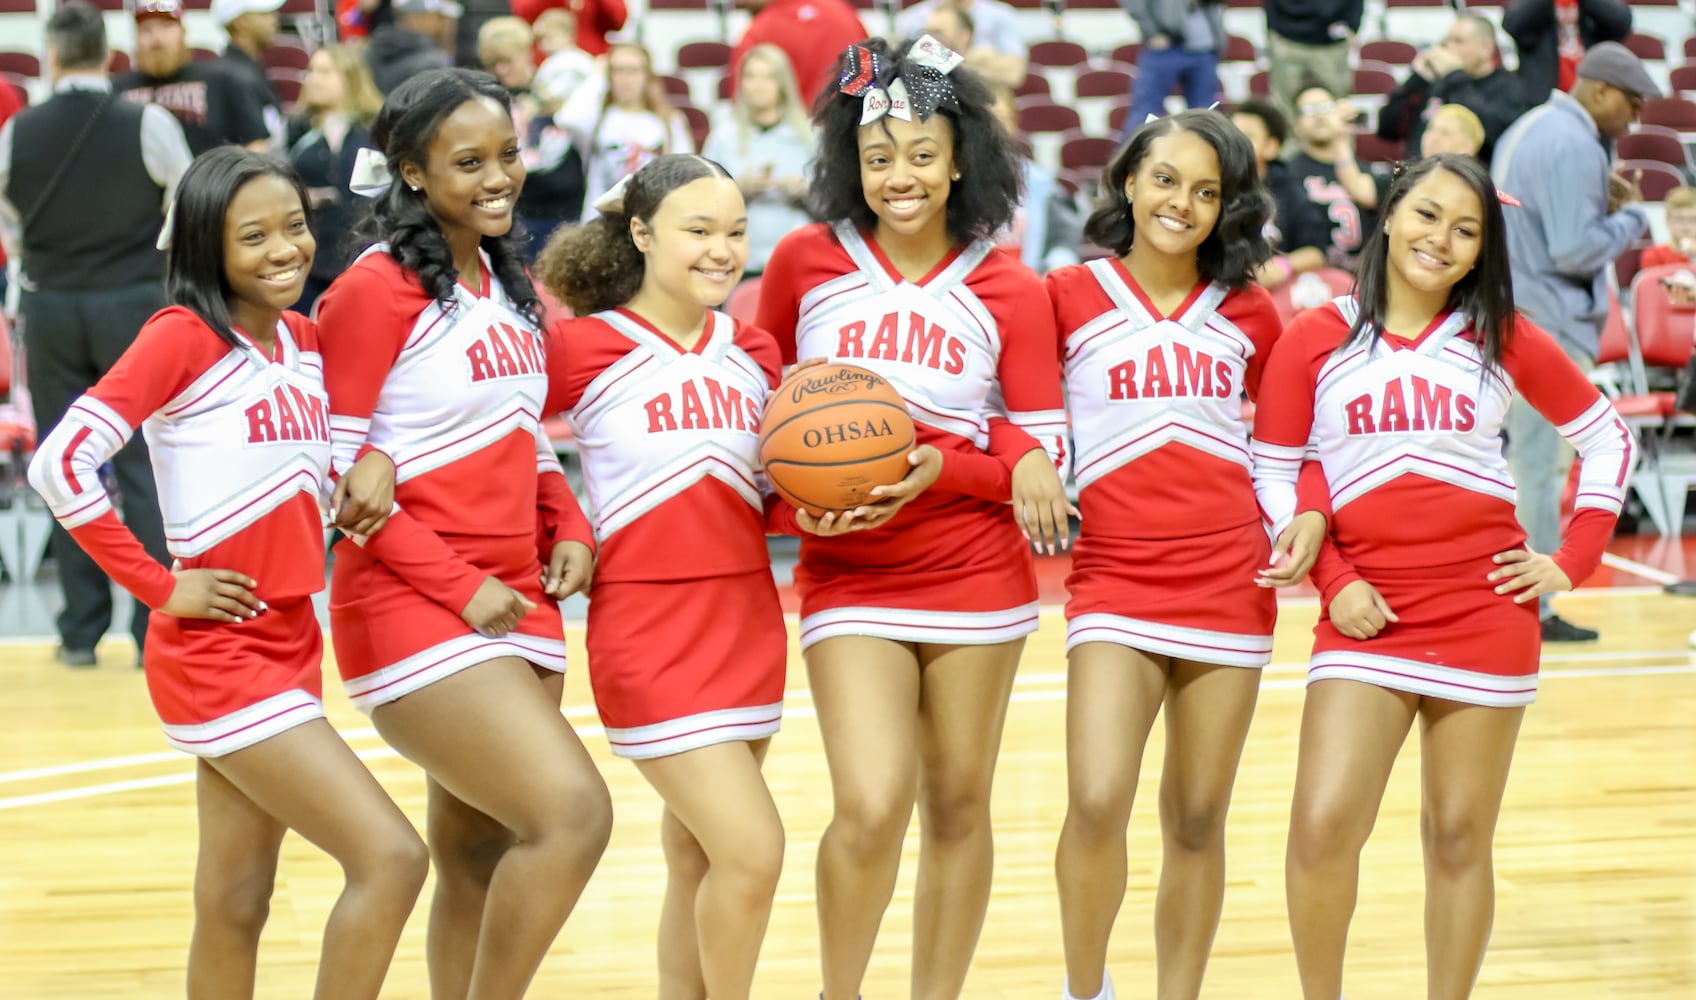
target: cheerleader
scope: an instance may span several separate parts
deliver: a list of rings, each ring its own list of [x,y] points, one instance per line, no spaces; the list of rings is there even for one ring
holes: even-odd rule
[[[1068,582],[1068,807],[1056,861],[1067,962],[1066,998],[1114,997],[1104,966],[1109,937],[1127,887],[1125,836],[1148,733],[1164,704],[1168,748],[1159,796],[1165,858],[1155,906],[1159,997],[1198,997],[1224,897],[1224,819],[1263,669],[1271,657],[1276,595],[1255,578],[1270,565],[1271,549],[1256,502],[1241,397],[1258,395],[1265,358],[1281,327],[1271,296],[1251,282],[1255,268],[1272,255],[1263,233],[1272,208],[1247,139],[1217,111],[1191,110],[1142,125],[1109,166],[1085,236],[1119,256],[1059,269],[1046,278],[1059,333],[1071,419],[1082,528]],[[1310,512],[1278,547],[1285,552],[1299,534],[1303,553],[1317,548],[1325,516]]]
[[[839,82],[816,107],[821,144],[811,191],[822,223],[798,230],[782,240],[763,276],[758,325],[774,334],[788,361],[816,356],[866,366],[901,390],[919,428],[913,471],[869,507],[818,522],[798,511],[805,535],[795,579],[802,598],[801,637],[833,785],[834,814],[819,849],[817,884],[826,1000],[856,997],[895,883],[902,843],[917,798],[922,835],[914,925],[913,997],[958,997],[985,917],[992,872],[990,793],[1008,697],[1024,638],[1038,627],[1034,566],[1020,530],[1051,545],[1063,538],[1067,509],[1056,468],[1064,425],[1051,309],[1039,278],[991,241],[1010,222],[1018,202],[1020,170],[980,77],[958,67],[962,58],[927,36],[895,47],[878,38],[850,48],[841,60]]]
[[[782,863],[785,835],[760,767],[781,718],[788,641],[767,552],[758,456],[759,416],[782,366],[772,337],[716,311],[739,280],[748,255],[747,211],[736,184],[720,165],[693,155],[666,155],[650,162],[597,201],[595,221],[559,232],[541,258],[542,280],[579,318],[560,322],[549,331],[550,412],[566,411],[580,449],[601,553],[591,596],[587,638],[591,684],[612,751],[634,762],[666,804],[661,829],[669,879],[660,926],[660,997],[748,998]]]
[[[1286,863],[1287,898],[1302,989],[1308,1000],[1334,1000],[1341,994],[1346,935],[1358,892],[1359,853],[1370,833],[1396,756],[1416,719],[1421,735],[1428,989],[1430,997],[1469,996],[1481,965],[1493,915],[1492,841],[1521,719],[1536,693],[1540,644],[1537,596],[1570,589],[1594,571],[1615,524],[1632,464],[1632,436],[1605,399],[1549,336],[1514,312],[1501,200],[1485,167],[1469,156],[1442,153],[1407,166],[1390,187],[1383,223],[1363,251],[1356,293],[1292,320],[1268,362],[1255,429],[1254,477],[1263,506],[1279,525],[1289,519],[1298,462],[1314,448],[1329,482],[1334,517],[1313,574],[1324,600],[1308,677]],[[1501,422],[1515,392],[1550,420],[1583,457],[1575,514],[1559,552],[1534,553],[1514,516],[1515,490],[1502,454]]]
[[[359,234],[369,246],[320,300],[334,460],[357,500],[393,479],[397,508],[382,531],[339,543],[331,583],[332,639],[350,695],[389,744],[428,772],[428,839],[438,872],[426,947],[434,996],[521,997],[595,867],[611,829],[609,794],[580,741],[559,712],[566,655],[557,599],[586,586],[592,569],[592,541],[539,420],[547,389],[540,301],[524,269],[512,211],[525,175],[505,91],[489,74],[439,69],[414,76],[390,93],[371,130],[383,153],[362,153],[354,190],[375,196]],[[548,568],[538,561],[539,529]]]
[[[30,483],[46,498],[58,520],[109,575],[151,608],[144,661],[149,691],[170,745],[196,756],[199,850],[194,889],[195,921],[186,981],[189,998],[253,997],[258,952],[284,835],[291,828],[328,853],[343,867],[346,885],[327,922],[315,997],[375,998],[427,871],[423,843],[399,809],[325,719],[321,704],[322,636],[310,598],[324,583],[322,500],[330,461],[329,424],[316,329],[305,317],[283,311],[301,295],[317,246],[308,225],[306,188],[287,165],[235,147],[221,147],[202,155],[184,175],[166,226],[168,307],[151,318],[119,361],[43,440],[29,468]],[[141,426],[148,442],[174,567],[160,567],[116,516],[98,471]],[[344,531],[377,531],[384,516],[353,512],[338,489],[331,507]]]

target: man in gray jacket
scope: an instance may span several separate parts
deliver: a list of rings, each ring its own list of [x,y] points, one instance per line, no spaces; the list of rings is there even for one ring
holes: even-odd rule
[[[1498,187],[1521,203],[1505,210],[1516,308],[1552,335],[1583,368],[1593,367],[1610,303],[1606,272],[1617,256],[1650,230],[1635,182],[1611,170],[1604,143],[1628,133],[1646,98],[1659,97],[1659,91],[1636,56],[1619,43],[1607,42],[1592,48],[1578,65],[1572,94],[1555,92],[1511,126],[1496,145],[1492,174]],[[1518,492],[1518,514],[1535,552],[1554,553],[1560,546],[1560,501],[1574,453],[1551,424],[1517,396],[1507,416],[1508,458]],[[1585,641],[1597,638],[1597,632],[1568,623],[1554,614],[1546,595],[1540,601],[1544,641]]]
[[[1219,92],[1217,66],[1227,38],[1222,19],[1223,2],[1212,0],[1119,0],[1120,6],[1136,21],[1142,40],[1131,96],[1132,104],[1126,123],[1127,132],[1139,127],[1150,114],[1164,114],[1164,99],[1179,83],[1188,108],[1206,108],[1217,101]]]

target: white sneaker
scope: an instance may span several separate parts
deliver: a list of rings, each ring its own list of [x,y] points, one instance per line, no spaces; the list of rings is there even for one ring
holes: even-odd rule
[[[1076,997],[1070,992],[1069,982],[1063,992],[1063,1000],[1117,1000],[1110,974],[1104,973],[1101,991],[1093,997]]]

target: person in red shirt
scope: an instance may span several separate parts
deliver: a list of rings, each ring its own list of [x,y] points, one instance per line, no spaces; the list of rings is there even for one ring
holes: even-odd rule
[[[1640,268],[1646,268],[1669,264],[1690,264],[1696,255],[1696,187],[1679,187],[1669,192],[1665,198],[1666,220],[1669,236],[1668,243],[1650,247],[1642,253]]]
[[[624,0],[512,0],[511,6],[513,14],[533,24],[542,13],[550,9],[564,9],[576,19],[577,47],[592,56],[604,55],[609,49],[608,34],[624,28],[628,17],[628,10]]]
[[[742,5],[755,11],[746,31],[733,50],[731,61],[731,80],[738,81],[740,61],[756,44],[771,43],[782,49],[792,62],[803,103],[810,108],[824,89],[836,64],[838,56],[845,48],[869,36],[851,3],[846,0],[742,0]]]
[[[403,928],[428,872],[425,846],[405,816],[326,720],[321,703],[323,637],[310,596],[324,588],[323,507],[342,530],[366,534],[384,526],[391,500],[376,490],[372,502],[348,504],[342,487],[331,493],[328,406],[316,327],[287,308],[302,292],[317,245],[308,226],[306,187],[290,167],[234,146],[204,153],[183,176],[166,230],[169,306],[152,316],[119,360],[46,436],[30,465],[29,479],[77,543],[115,580],[151,608],[143,658],[148,690],[170,745],[195,756],[200,851],[193,890],[195,919],[186,975],[189,996],[252,997],[260,940],[285,834],[292,829],[331,855],[343,868],[346,883],[326,925],[318,994],[376,1000]],[[169,570],[154,560],[116,513],[98,470],[139,430],[145,432],[174,565]]]

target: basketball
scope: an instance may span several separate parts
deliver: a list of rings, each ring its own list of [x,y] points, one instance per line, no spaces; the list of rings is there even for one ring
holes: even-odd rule
[[[900,481],[910,469],[906,458],[916,445],[915,428],[902,396],[886,379],[861,367],[832,363],[796,370],[775,390],[766,406],[759,445],[766,478],[783,499],[817,517],[874,502],[871,489]]]

